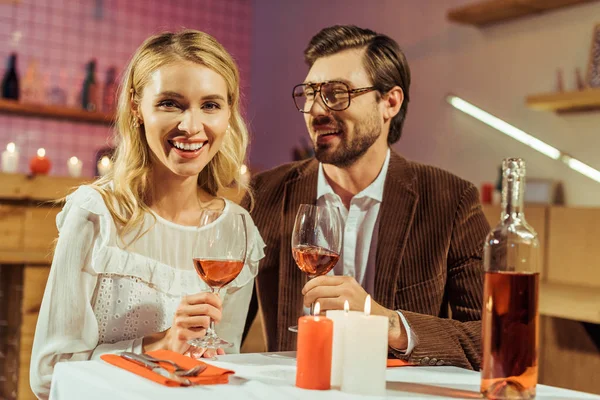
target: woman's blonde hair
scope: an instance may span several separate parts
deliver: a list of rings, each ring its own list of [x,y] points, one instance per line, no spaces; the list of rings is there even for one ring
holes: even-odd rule
[[[227,86],[228,103],[231,111],[228,131],[225,135],[220,149],[199,175],[198,186],[215,197],[225,189],[249,190],[241,179],[241,168],[244,162],[249,141],[247,128],[240,113],[239,73],[235,62],[231,56],[215,38],[203,32],[192,30],[184,30],[176,33],[166,32],[151,36],[141,45],[131,59],[123,77],[118,96],[115,139],[117,147],[110,172],[95,182],[92,186],[100,192],[118,228],[121,238],[142,224],[145,213],[149,211],[151,156],[143,127],[139,123],[132,109],[132,102],[139,104],[143,88],[148,84],[152,72],[161,67],[170,63],[182,60],[195,62],[211,69],[223,77]]]

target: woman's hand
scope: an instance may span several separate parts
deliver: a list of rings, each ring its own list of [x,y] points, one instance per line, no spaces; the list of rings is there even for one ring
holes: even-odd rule
[[[205,334],[212,318],[216,323],[220,321],[222,316],[222,301],[216,294],[204,292],[184,297],[181,302],[176,311],[171,328],[167,329],[166,331],[157,333],[144,337],[143,342],[143,350],[144,352],[162,349],[170,350],[182,354],[188,351],[192,347],[187,342],[192,339],[202,338]]]

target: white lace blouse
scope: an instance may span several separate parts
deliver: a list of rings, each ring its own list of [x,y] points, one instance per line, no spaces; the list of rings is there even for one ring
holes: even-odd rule
[[[141,353],[143,336],[170,328],[175,311],[183,296],[210,290],[194,270],[191,254],[198,228],[174,224],[156,215],[146,215],[143,229],[152,228],[125,250],[122,243],[129,243],[135,232],[125,237],[123,241],[118,237],[115,224],[100,194],[90,186],[82,186],[67,198],[66,205],[57,217],[59,236],[37,323],[31,359],[30,380],[32,389],[39,398],[47,398],[54,366],[57,362],[98,358],[101,354],[126,350]],[[246,213],[248,223],[248,253],[246,265],[229,289],[220,291],[223,304],[222,321],[215,327],[218,334],[235,345],[228,352],[238,352],[254,281],[254,274],[250,271],[249,264],[256,266],[264,254],[264,242],[247,212],[237,204],[226,201],[225,209]]]

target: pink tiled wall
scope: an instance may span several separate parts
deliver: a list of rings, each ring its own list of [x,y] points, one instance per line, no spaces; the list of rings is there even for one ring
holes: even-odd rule
[[[216,37],[232,54],[238,63],[242,79],[242,90],[249,86],[250,72],[251,0],[21,0],[15,4],[7,4],[0,1],[0,73],[3,74],[5,60],[10,52],[16,51],[18,55],[18,70],[22,79],[29,62],[34,59],[38,61],[42,75],[52,84],[62,84],[67,87],[71,103],[75,101],[84,77],[86,63],[92,58],[97,58],[97,78],[100,83],[104,82],[107,68],[113,65],[121,72],[134,51],[145,38],[156,32],[186,28],[202,30]],[[41,119],[0,114],[0,150],[4,150],[8,142],[16,142],[20,152],[19,172],[28,172],[28,160],[35,155],[37,148],[44,147],[53,164],[51,175],[67,175],[67,159],[75,155],[83,161],[83,175],[92,176],[94,171],[93,161],[96,151],[106,144],[111,135],[110,128],[106,126]],[[60,75],[69,76],[61,82]]]

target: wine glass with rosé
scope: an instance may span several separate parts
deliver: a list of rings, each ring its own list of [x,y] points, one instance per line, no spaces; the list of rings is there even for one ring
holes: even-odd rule
[[[196,271],[202,280],[209,286],[212,293],[219,294],[220,290],[229,285],[235,284],[235,280],[243,269],[246,261],[247,245],[247,231],[245,215],[240,213],[210,210],[205,210],[202,214],[197,236],[193,249],[193,261]],[[219,337],[215,331],[213,319],[204,337],[190,340],[188,343],[193,346],[208,349],[215,349],[234,346],[233,344]]]
[[[311,278],[328,274],[334,268],[340,257],[342,242],[342,227],[341,214],[338,208],[332,207],[301,204],[297,212],[291,242],[292,251],[294,259],[299,268]],[[297,332],[297,326],[292,326],[287,329],[293,332]],[[311,316],[313,313],[313,305],[311,305]]]

